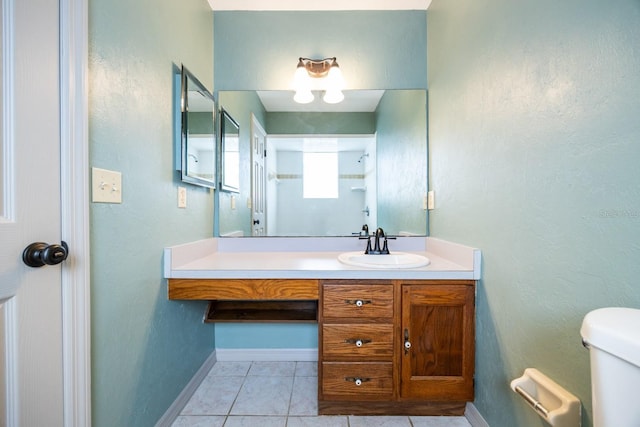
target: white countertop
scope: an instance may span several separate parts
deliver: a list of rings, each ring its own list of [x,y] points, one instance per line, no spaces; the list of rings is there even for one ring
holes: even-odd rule
[[[240,238],[213,238],[165,248],[164,253],[164,278],[225,279],[412,279],[418,280],[431,279],[455,279],[478,280],[480,276],[480,250],[430,237],[400,237],[389,242],[390,251],[410,252],[426,256],[431,260],[429,265],[418,268],[384,269],[349,266],[338,261],[338,255],[344,252],[364,250],[362,241],[354,238],[297,238],[244,237]]]

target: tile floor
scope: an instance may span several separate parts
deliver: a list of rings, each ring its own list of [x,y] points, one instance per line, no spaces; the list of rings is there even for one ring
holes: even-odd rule
[[[317,362],[217,362],[192,397],[174,423],[172,427],[471,427],[465,417],[368,416],[317,416]]]

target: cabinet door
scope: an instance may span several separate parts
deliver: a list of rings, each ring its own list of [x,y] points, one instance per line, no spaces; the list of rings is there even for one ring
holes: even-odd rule
[[[474,365],[474,311],[475,290],[473,282],[458,282],[458,284],[402,284],[402,328],[401,397],[427,399],[436,401],[442,400],[473,401],[474,389],[473,385]]]

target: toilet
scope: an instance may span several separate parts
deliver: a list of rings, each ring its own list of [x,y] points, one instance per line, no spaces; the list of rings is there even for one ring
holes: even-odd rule
[[[589,312],[584,318],[581,329],[583,342],[590,352],[592,395],[593,427],[640,427],[640,400],[638,396],[640,385],[640,309],[613,307],[599,309]]]

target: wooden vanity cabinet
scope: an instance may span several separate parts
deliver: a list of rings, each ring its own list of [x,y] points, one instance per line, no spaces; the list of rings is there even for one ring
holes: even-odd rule
[[[474,282],[434,282],[427,283],[402,283],[402,308],[401,325],[403,344],[401,363],[400,396],[404,398],[433,400],[472,401],[474,397],[474,366],[475,344],[475,291]]]
[[[393,347],[395,331],[393,318],[396,311],[393,284],[388,282],[348,280],[350,281],[322,281],[320,288],[320,297],[323,302],[319,315],[319,402],[327,401],[389,401],[395,398],[397,373]]]
[[[319,414],[355,414],[460,415],[464,413],[466,402],[474,399],[475,282],[456,280],[374,281],[332,280],[320,282],[319,297],[319,353],[318,404]]]

